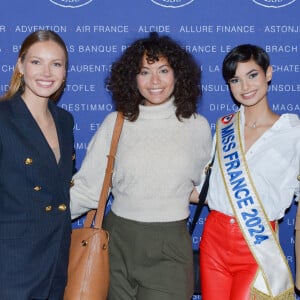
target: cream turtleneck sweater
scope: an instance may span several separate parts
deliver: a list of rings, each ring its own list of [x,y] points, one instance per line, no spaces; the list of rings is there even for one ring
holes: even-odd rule
[[[163,104],[156,106],[140,106],[140,113],[138,119],[134,122],[125,121],[119,143],[115,163],[113,178],[113,187],[111,191],[114,197],[111,209],[116,215],[129,219],[144,222],[165,222],[181,220],[187,218],[189,214],[189,197],[194,186],[199,184],[202,171],[209,158],[211,150],[211,131],[206,119],[198,114],[180,122],[175,115],[175,108],[171,100]],[[71,207],[72,219],[84,213],[89,209],[97,207],[101,184],[103,180],[112,133],[117,113],[113,112],[107,116],[90,142],[85,158],[79,171],[74,177],[74,185],[71,189]]]

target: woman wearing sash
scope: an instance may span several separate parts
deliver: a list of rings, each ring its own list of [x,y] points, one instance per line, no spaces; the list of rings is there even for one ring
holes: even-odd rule
[[[200,262],[202,294],[203,300],[225,300],[272,299],[283,300],[294,299],[293,279],[283,252],[280,246],[277,229],[277,221],[283,217],[286,210],[291,204],[299,184],[297,177],[299,173],[300,149],[300,121],[297,115],[293,114],[278,115],[271,110],[267,97],[268,87],[272,77],[272,70],[267,52],[257,46],[247,44],[238,46],[228,53],[223,62],[223,76],[229,87],[233,97],[240,107],[239,112],[224,117],[218,120],[214,140],[216,152],[210,180],[210,187],[207,198],[210,213],[206,221],[200,245],[201,255]]]

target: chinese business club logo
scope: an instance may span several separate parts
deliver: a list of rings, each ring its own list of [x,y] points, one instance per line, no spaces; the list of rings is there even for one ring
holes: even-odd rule
[[[267,0],[251,0],[255,3],[261,6],[263,6],[267,8],[279,8],[290,5],[291,4],[297,0],[277,0],[273,1]]]
[[[94,0],[70,0],[50,0],[50,2],[56,5],[67,8],[78,8],[86,5],[92,2]]]
[[[188,5],[194,1],[195,0],[151,0],[153,3],[163,7],[170,8],[179,8]]]

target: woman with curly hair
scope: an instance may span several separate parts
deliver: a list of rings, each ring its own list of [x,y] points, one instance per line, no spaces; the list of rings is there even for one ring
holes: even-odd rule
[[[189,199],[194,186],[198,184],[201,172],[210,155],[212,141],[210,128],[206,119],[202,116],[196,113],[198,99],[201,95],[200,87],[200,71],[195,61],[177,42],[166,36],[159,37],[154,31],[148,38],[136,40],[113,65],[110,77],[107,80],[107,85],[112,94],[116,109],[124,114],[125,119],[116,157],[111,191],[114,198],[111,209],[105,219],[104,226],[110,233],[110,252],[111,282],[109,296],[110,300],[148,299],[153,300],[190,300],[193,294],[193,263],[191,239],[186,227],[186,221],[189,215]],[[100,191],[99,183],[103,178],[115,120],[117,113],[113,112],[107,116],[90,143],[80,170],[74,177],[74,185],[71,190],[71,209],[73,218],[80,216],[92,208],[96,208]]]

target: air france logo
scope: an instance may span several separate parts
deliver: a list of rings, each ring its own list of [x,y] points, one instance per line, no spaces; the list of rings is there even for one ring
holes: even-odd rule
[[[157,5],[168,8],[179,8],[188,5],[194,1],[195,0],[152,0],[150,1]]]
[[[255,3],[261,6],[268,8],[279,8],[290,5],[291,4],[295,2],[297,0],[275,0],[269,1],[271,0],[251,0]]]
[[[50,0],[50,2],[56,5],[67,8],[78,8],[86,5],[92,2],[94,0]]]

